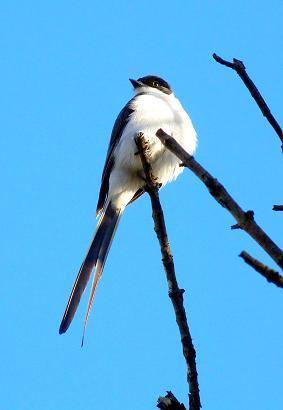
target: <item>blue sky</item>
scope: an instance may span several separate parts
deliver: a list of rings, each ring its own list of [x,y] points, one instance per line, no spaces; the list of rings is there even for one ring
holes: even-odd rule
[[[215,63],[212,58],[213,51],[228,59],[235,57],[244,60],[250,74],[282,125],[282,2],[245,1],[231,2],[216,1],[166,2],[143,1],[141,6],[129,1],[80,2],[54,1],[43,2],[10,0],[1,6],[0,44],[1,48],[1,136],[2,199],[0,206],[2,216],[0,314],[2,331],[0,380],[2,389],[1,406],[7,410],[53,409],[107,409],[140,410],[154,408],[157,397],[170,388],[180,400],[186,401],[187,387],[179,337],[169,299],[157,241],[153,230],[149,199],[145,196],[128,208],[122,219],[105,268],[87,330],[84,349],[79,348],[87,299],[86,294],[67,334],[59,337],[58,328],[72,284],[95,228],[95,210],[102,169],[112,126],[118,112],[133,94],[128,78],[155,73],[167,79],[190,114],[199,136],[199,145],[196,158],[222,182],[244,209],[254,209],[257,222],[282,246],[283,215],[271,211],[273,203],[282,203],[282,158],[279,141],[235,73]],[[283,329],[282,322],[283,292],[267,283],[236,256],[244,249],[273,267],[273,263],[243,232],[229,230],[233,220],[210,196],[198,180],[187,170],[179,179],[160,192],[180,286],[186,289],[185,302],[196,351],[203,408],[211,410],[261,409],[282,408]]]

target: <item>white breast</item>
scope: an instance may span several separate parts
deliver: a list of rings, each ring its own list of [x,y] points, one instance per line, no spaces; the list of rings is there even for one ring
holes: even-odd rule
[[[110,192],[116,195],[123,192],[124,197],[123,202],[129,201],[136,191],[139,188],[144,184],[143,180],[138,176],[142,174],[142,167],[139,156],[134,154],[138,153],[134,139],[138,132],[142,132],[150,144],[151,157],[150,158],[154,174],[163,186],[168,182],[174,179],[183,171],[183,167],[179,167],[180,161],[177,157],[169,152],[155,135],[158,129],[161,128],[168,134],[173,136],[182,147],[192,155],[195,151],[197,142],[196,133],[190,119],[178,100],[173,94],[169,95],[163,93],[157,90],[153,90],[153,92],[137,95],[133,101],[131,107],[134,111],[121,137],[121,139],[115,151],[115,166],[112,172],[110,180]]]

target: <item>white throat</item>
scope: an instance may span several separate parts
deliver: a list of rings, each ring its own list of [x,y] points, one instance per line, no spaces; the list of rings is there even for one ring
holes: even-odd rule
[[[159,96],[163,96],[164,98],[169,97],[169,98],[173,96],[174,96],[173,91],[171,94],[167,94],[155,88],[144,85],[145,86],[139,87],[134,89],[135,95],[144,94],[155,95]]]

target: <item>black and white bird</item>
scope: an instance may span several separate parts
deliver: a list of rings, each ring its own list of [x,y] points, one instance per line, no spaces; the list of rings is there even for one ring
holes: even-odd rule
[[[136,80],[130,79],[135,91],[134,97],[127,103],[118,116],[114,125],[103,171],[101,185],[97,207],[97,213],[100,217],[93,240],[82,264],[73,287],[59,330],[60,334],[66,332],[74,316],[83,293],[94,270],[94,276],[84,324],[85,329],[99,280],[100,280],[109,249],[121,216],[126,206],[136,200],[145,192],[144,187],[143,170],[135,141],[137,133],[142,132],[150,147],[150,158],[153,174],[162,186],[175,179],[184,169],[179,166],[180,160],[168,150],[164,146],[156,136],[157,130],[161,128],[168,134],[174,137],[177,142],[188,152],[192,155],[196,149],[197,139],[195,130],[189,117],[174,94],[169,84],[160,77],[149,75]]]

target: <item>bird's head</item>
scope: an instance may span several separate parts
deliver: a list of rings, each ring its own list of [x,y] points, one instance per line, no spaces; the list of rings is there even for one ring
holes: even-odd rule
[[[172,94],[172,90],[170,86],[166,81],[161,78],[157,76],[152,75],[148,75],[140,78],[138,80],[130,79],[130,81],[132,84],[135,90],[136,94],[137,94],[148,91],[157,90],[161,92],[169,95]]]

